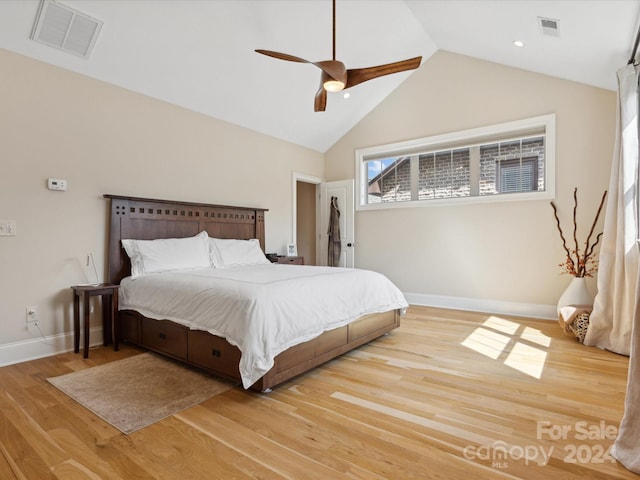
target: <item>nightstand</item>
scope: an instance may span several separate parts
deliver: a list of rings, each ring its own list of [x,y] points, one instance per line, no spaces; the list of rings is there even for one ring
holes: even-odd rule
[[[283,264],[287,264],[304,265],[304,257],[300,256],[278,256],[277,259],[277,263]]]
[[[118,340],[119,336],[117,319],[118,305],[118,291],[119,285],[105,284],[97,285],[79,285],[71,287],[74,292],[74,352],[79,353],[80,329],[80,301],[82,298],[82,302],[84,329],[84,344],[83,357],[88,359],[89,343],[90,319],[90,298],[96,296],[101,296],[103,319],[103,330],[104,346],[114,343],[114,349],[116,352],[119,348]]]

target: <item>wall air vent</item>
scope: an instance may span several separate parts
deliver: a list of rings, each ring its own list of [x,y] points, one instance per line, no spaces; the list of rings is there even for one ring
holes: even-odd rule
[[[52,0],[42,0],[38,12],[32,33],[31,39],[73,54],[83,57],[88,58],[92,50],[103,23],[87,15]]]
[[[546,36],[558,37],[560,36],[559,25],[559,20],[541,17],[538,17],[538,20],[541,31],[542,34]]]

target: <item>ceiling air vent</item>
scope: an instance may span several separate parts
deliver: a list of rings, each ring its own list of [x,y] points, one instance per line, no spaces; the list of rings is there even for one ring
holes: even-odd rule
[[[560,37],[559,26],[559,20],[541,17],[538,17],[538,20],[542,34],[547,36]]]
[[[94,45],[103,23],[85,14],[52,0],[42,0],[36,19],[31,39],[82,57],[88,58]]]

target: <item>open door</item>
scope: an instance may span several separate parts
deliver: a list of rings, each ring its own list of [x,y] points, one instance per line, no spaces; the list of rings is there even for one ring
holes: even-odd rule
[[[327,182],[319,184],[319,233],[318,237],[320,265],[328,265],[328,241],[329,237],[327,233],[329,227],[331,198],[336,197],[337,201],[337,205],[340,212],[339,223],[341,249],[340,258],[338,266],[343,267],[354,268],[355,260],[355,246],[354,229],[355,223],[354,184],[354,180],[341,180],[343,181]]]

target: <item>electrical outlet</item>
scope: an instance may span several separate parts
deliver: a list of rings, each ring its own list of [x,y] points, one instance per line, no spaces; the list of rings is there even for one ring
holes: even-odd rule
[[[31,306],[26,308],[26,322],[29,323],[34,323],[38,321],[38,317],[37,308],[36,306]]]
[[[16,234],[16,221],[12,220],[0,220],[0,236],[15,236]]]

